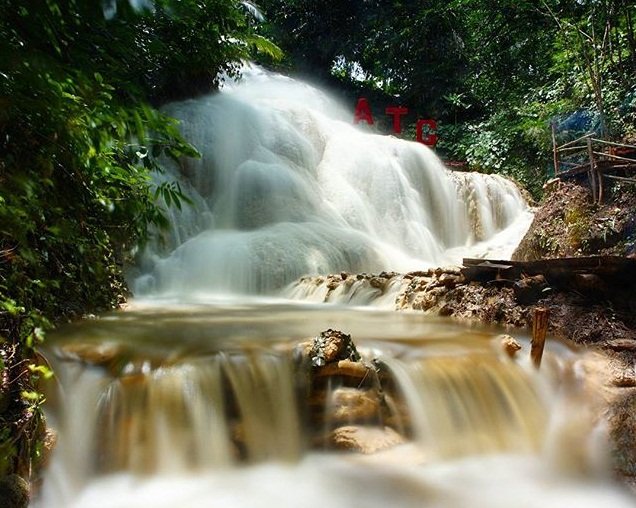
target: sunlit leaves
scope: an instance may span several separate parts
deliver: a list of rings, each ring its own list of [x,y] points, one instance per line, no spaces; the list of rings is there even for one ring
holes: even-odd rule
[[[247,44],[253,46],[257,52],[265,54],[272,58],[273,60],[280,61],[283,57],[283,53],[281,49],[269,40],[264,37],[257,34],[249,34],[243,39]]]
[[[28,364],[28,368],[30,372],[37,376],[47,380],[52,378],[54,375],[53,371],[48,367],[44,365]]]
[[[10,402],[0,396],[0,418],[7,402],[15,405],[10,416],[22,419],[15,427],[0,427],[0,475],[15,470],[16,464],[40,456],[41,444],[24,438],[41,431],[39,407],[44,400],[35,383],[51,377],[51,371],[35,359],[34,351],[44,339],[44,331],[56,323],[91,312],[113,308],[123,300],[122,264],[145,238],[150,225],[165,227],[167,207],[181,208],[190,202],[177,183],[168,182],[155,187],[150,174],[161,170],[159,161],[165,158],[197,157],[199,152],[182,138],[176,121],[161,113],[157,107],[165,101],[214,91],[222,75],[237,75],[242,60],[259,51],[271,57],[280,57],[277,46],[254,34],[253,4],[236,0],[31,0],[27,2],[0,1],[0,343],[20,355]],[[0,369],[11,369],[4,357],[0,356]]]
[[[176,182],[153,186],[151,173],[161,170],[159,160],[199,156],[197,150],[182,138],[177,122],[160,112],[158,105],[167,100],[215,90],[221,74],[236,75],[243,59],[260,50],[271,57],[278,56],[276,46],[254,34],[254,16],[239,0],[119,0],[115,1],[35,0],[26,3],[0,0],[0,219],[0,335],[30,348],[42,341],[42,331],[51,325],[46,317],[56,321],[116,305],[122,298],[121,264],[135,246],[144,240],[149,225],[166,226],[165,207],[181,208],[190,202]],[[45,375],[38,366],[31,374]]]

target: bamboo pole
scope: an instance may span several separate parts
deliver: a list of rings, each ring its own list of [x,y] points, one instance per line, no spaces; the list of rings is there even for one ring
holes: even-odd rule
[[[632,149],[636,150],[636,146],[634,145],[625,144],[614,142],[599,139],[595,138],[591,138],[592,142],[597,142],[602,144],[611,145],[613,146],[625,148]]]
[[[587,144],[589,160],[589,170],[588,177],[589,175],[590,184],[592,192],[593,201],[596,205],[597,201],[597,193],[594,162],[594,158],[592,146],[591,138],[587,137]]]
[[[623,161],[636,163],[636,159],[623,157],[613,154],[601,152],[598,152],[594,151],[593,153],[597,155],[605,157]]]
[[[532,330],[531,351],[531,359],[535,368],[540,368],[545,344],[545,340],[548,327],[549,309],[544,307],[538,307],[534,309]]]
[[[571,146],[564,148],[558,148],[558,152],[577,151],[583,151],[586,149],[586,145],[574,145],[576,146]]]
[[[634,178],[621,177],[613,175],[606,175],[605,178],[608,178],[614,180],[623,181],[632,183],[636,183],[636,179]]]
[[[566,143],[558,147],[559,150],[575,144],[580,141],[593,137],[593,133],[589,133],[574,140]]]
[[[558,150],[556,142],[556,127],[554,121],[551,124],[551,131],[553,147],[553,154],[554,172],[554,176],[557,177],[559,173],[559,159]]]

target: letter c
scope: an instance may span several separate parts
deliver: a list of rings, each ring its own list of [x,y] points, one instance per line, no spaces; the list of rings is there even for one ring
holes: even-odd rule
[[[436,121],[432,119],[418,119],[416,126],[416,141],[421,143],[430,147],[434,147],[438,140],[438,136],[432,132],[436,131],[437,127]],[[425,136],[423,136],[423,128],[425,125],[429,127],[429,133]]]

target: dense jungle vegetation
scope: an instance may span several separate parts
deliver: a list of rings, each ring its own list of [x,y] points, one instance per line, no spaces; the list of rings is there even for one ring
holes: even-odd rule
[[[595,129],[598,134],[618,138],[636,135],[636,40],[634,31],[635,3],[628,0],[529,1],[525,0],[367,0],[261,0],[269,20],[265,26],[268,35],[285,50],[289,67],[340,89],[347,88],[351,98],[365,94],[377,111],[374,117],[389,119],[384,113],[385,105],[401,103],[413,112],[405,124],[413,126],[415,117],[438,119],[440,141],[437,152],[449,159],[467,161],[471,169],[501,172],[516,178],[538,196],[549,166],[551,147],[551,121],[563,137]],[[404,134],[407,139],[414,139],[412,129]]]
[[[237,75],[241,59],[252,58],[254,48],[275,55],[276,48],[254,32],[250,3],[227,0],[178,0],[136,1],[38,0],[19,2],[0,1],[0,338],[2,342],[0,397],[0,474],[15,471],[28,475],[31,459],[39,457],[41,441],[30,438],[41,434],[40,395],[34,386],[39,377],[51,375],[47,368],[34,363],[34,349],[50,325],[82,314],[112,308],[124,298],[121,263],[134,246],[143,240],[150,225],[162,225],[165,220],[158,205],[180,206],[185,198],[174,181],[154,187],[149,173],[160,170],[157,162],[160,157],[198,156],[196,150],[181,138],[176,123],[156,109],[161,103],[216,89],[220,74]]]
[[[38,378],[52,374],[36,362],[34,351],[49,326],[82,314],[112,308],[125,297],[120,265],[152,227],[164,224],[161,206],[181,206],[186,199],[175,182],[154,186],[151,179],[161,157],[197,156],[196,149],[180,137],[177,124],[157,109],[165,102],[215,90],[222,74],[236,76],[243,58],[308,76],[343,91],[346,97],[369,96],[381,117],[386,104],[399,102],[410,108],[412,115],[439,119],[440,153],[449,158],[469,161],[470,168],[512,175],[536,193],[545,178],[550,154],[550,122],[556,122],[561,132],[596,129],[603,135],[625,138],[634,135],[636,116],[636,6],[627,0],[530,1],[458,0],[263,0],[257,3],[235,0],[34,0],[27,2],[0,1],[0,341],[0,475],[16,471],[26,476],[41,451],[41,396],[35,387]]]

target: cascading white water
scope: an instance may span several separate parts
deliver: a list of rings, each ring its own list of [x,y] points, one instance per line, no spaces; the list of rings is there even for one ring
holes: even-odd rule
[[[513,232],[512,246],[530,222],[526,204],[515,185],[499,176],[449,172],[430,149],[418,143],[364,132],[351,124],[352,114],[322,92],[301,82],[253,67],[245,70],[243,82],[229,85],[219,94],[169,105],[165,112],[180,119],[183,133],[202,153],[201,160],[184,159],[179,166],[169,164],[163,180],[177,180],[196,205],[179,210],[170,209],[171,227],[162,247],[150,248],[132,288],[137,296],[160,295],[192,296],[198,292],[260,294],[275,291],[303,275],[343,272],[405,271],[457,261],[476,244],[490,239],[503,230]]]
[[[258,304],[171,308],[125,312],[64,330],[49,339],[48,357],[58,373],[61,392],[50,406],[49,423],[59,431],[59,439],[36,508],[198,508],[204,506],[229,508],[368,507],[502,508],[512,506],[535,508],[571,506],[625,508],[633,506],[633,497],[609,482],[596,443],[607,444],[592,432],[596,419],[590,410],[598,393],[584,382],[584,370],[576,369],[578,355],[559,343],[548,342],[541,372],[531,366],[526,349],[513,360],[503,353],[497,332],[475,329],[469,331],[454,323],[430,319],[423,315],[322,306],[270,305]],[[363,357],[379,360],[371,374],[351,385],[336,376],[321,384],[319,375],[303,362],[298,342],[324,325],[350,330]],[[371,443],[389,427],[405,439],[375,454],[335,453],[325,444],[332,431],[352,425],[369,432],[363,440]]]
[[[634,500],[594,470],[608,470],[591,445],[595,419],[584,411],[590,401],[574,399],[564,373],[574,354],[550,343],[541,373],[531,368],[526,356],[513,361],[502,353],[496,334],[465,329],[421,315],[322,306],[252,303],[244,296],[220,304],[178,308],[146,306],[64,330],[48,343],[62,393],[48,419],[61,435],[36,506],[43,508],[299,507],[382,506],[456,508],[603,506],[627,508]],[[261,294],[276,291],[303,275],[337,273],[343,284],[333,291],[335,300],[369,303],[400,289],[400,277],[359,278],[339,272],[403,271],[458,261],[462,255],[506,257],[531,216],[516,186],[501,177],[448,172],[430,150],[416,143],[362,132],[351,125],[351,114],[321,92],[302,83],[252,67],[243,83],[227,86],[221,94],[170,105],[167,112],[181,119],[183,134],[202,151],[202,158],[168,166],[162,180],[178,180],[195,205],[168,211],[172,224],[162,241],[149,248],[132,286],[137,296],[174,296],[187,300],[202,294]],[[291,347],[329,327],[350,331],[367,357],[375,385],[338,386],[311,381]],[[325,437],[351,423],[384,437],[388,428],[403,441],[374,456],[335,454],[323,449]],[[287,296],[303,298],[328,286],[307,290],[302,284],[287,288]],[[372,405],[371,417],[355,420],[363,405],[351,406],[352,399]],[[563,416],[576,403],[576,425]],[[575,375],[568,383],[583,384]]]

